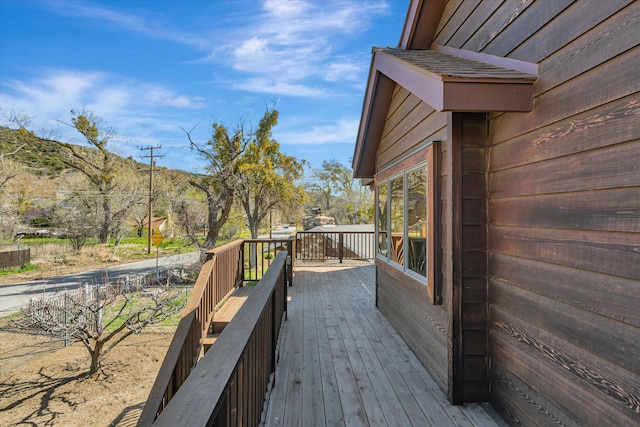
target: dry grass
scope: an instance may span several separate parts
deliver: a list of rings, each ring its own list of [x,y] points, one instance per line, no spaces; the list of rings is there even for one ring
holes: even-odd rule
[[[43,279],[107,267],[127,262],[135,261],[154,256],[155,254],[147,255],[145,248],[138,244],[120,244],[114,257],[113,248],[105,244],[86,245],[80,252],[75,252],[70,243],[63,241],[58,242],[50,242],[27,245],[31,250],[31,264],[37,265],[38,269],[16,274],[0,276],[0,285],[10,284],[33,280]]]

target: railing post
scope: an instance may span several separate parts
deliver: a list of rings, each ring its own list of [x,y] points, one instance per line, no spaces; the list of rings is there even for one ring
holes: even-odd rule
[[[341,263],[343,262],[344,250],[344,232],[340,232],[339,235],[339,262]]]
[[[295,258],[294,247],[295,237],[289,237],[287,244],[287,249],[288,255],[287,262],[285,270],[286,279],[288,287],[293,285],[292,281],[293,275],[292,273],[294,260]]]
[[[235,279],[240,281],[240,286],[242,286],[245,279],[244,274],[244,244],[245,246],[244,240],[240,245],[240,253],[238,261],[238,270],[240,277],[235,277],[237,278]]]

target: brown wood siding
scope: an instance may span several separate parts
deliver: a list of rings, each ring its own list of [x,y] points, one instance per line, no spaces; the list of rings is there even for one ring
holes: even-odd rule
[[[450,332],[451,348],[449,356],[451,365],[449,375],[451,383],[449,398],[455,403],[487,401],[489,393],[487,327],[487,212],[486,208],[487,196],[487,140],[487,122],[485,113],[453,113],[450,120],[453,160],[454,179],[452,196],[454,201],[454,212],[452,224],[453,234],[453,294]]]
[[[434,39],[437,44],[538,63],[540,77],[534,89],[535,107],[531,113],[510,113],[490,115],[488,204],[477,203],[472,210],[470,202],[459,202],[464,222],[479,220],[485,212],[489,221],[489,276],[491,379],[491,401],[513,425],[640,425],[640,246],[640,2],[630,0],[484,1],[449,0]],[[481,250],[483,242],[481,224],[453,231],[454,242],[460,232],[463,263],[479,264],[479,257],[464,253],[465,249]],[[462,197],[483,188],[479,179],[465,187],[465,174],[460,168]],[[456,177],[442,173],[455,183]],[[470,341],[482,339],[472,335]],[[470,158],[481,158],[474,152]]]
[[[442,140],[446,133],[446,113],[438,112],[415,96],[410,94],[407,90],[398,85],[394,93],[377,154],[377,171],[382,170],[421,146],[425,146],[433,140]]]
[[[446,392],[448,387],[447,368],[447,306],[450,302],[450,274],[443,274],[451,263],[443,260],[442,271],[436,272],[436,281],[446,280],[441,282],[443,299],[443,305],[434,305],[425,284],[419,282],[392,266],[384,262],[376,261],[377,271],[377,303],[380,310],[390,322],[428,370],[442,389]],[[434,140],[443,140],[441,162],[447,162],[446,133],[446,113],[439,113],[400,86],[396,86],[377,153],[377,172],[397,164],[410,153]],[[449,206],[445,201],[447,197],[447,188],[440,188],[440,216],[442,224],[437,234],[450,232],[446,210]],[[444,247],[439,248],[441,252],[452,252],[449,243],[444,243]],[[449,169],[445,164],[441,169],[441,174],[446,174]],[[442,239],[442,242],[449,242],[451,239]],[[447,181],[443,179],[440,185]]]
[[[427,291],[427,287],[401,272],[396,268],[383,262],[376,262],[378,273],[378,306],[381,311],[431,374],[442,389],[446,391],[447,385],[446,367],[447,367],[446,335],[447,327],[445,310],[440,306],[431,304]]]
[[[462,278],[483,263],[483,214],[488,218],[489,336],[491,402],[512,425],[635,425],[640,423],[640,211],[640,9],[640,3],[627,0],[605,1],[448,1],[434,43],[537,63],[541,74],[534,88],[535,109],[529,113],[491,114],[489,121],[488,181],[466,175],[461,166],[461,236]],[[463,297],[480,298],[481,274],[476,274],[463,289],[461,299],[463,372],[481,372],[481,363],[464,355],[464,348],[480,348],[484,335],[464,330],[464,324],[480,324],[477,306],[466,307]],[[481,147],[461,151],[461,163],[482,173]],[[455,177],[451,176],[451,160],[443,160],[443,207],[451,202],[444,196]],[[443,241],[443,272],[449,266],[450,244]],[[488,203],[475,198],[486,184]],[[444,238],[455,235],[443,219]],[[443,159],[447,158],[451,146],[443,145]]]
[[[530,34],[528,38],[515,48],[508,56],[512,58],[528,61],[534,63],[540,63],[552,53],[556,52],[561,48],[617,13],[620,9],[635,0],[596,1],[577,1],[553,18],[553,23],[538,31]]]

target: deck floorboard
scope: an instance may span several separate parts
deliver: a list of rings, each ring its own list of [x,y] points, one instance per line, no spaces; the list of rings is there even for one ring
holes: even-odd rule
[[[283,324],[274,384],[270,391],[262,422],[263,427],[290,426],[464,426],[478,427],[506,425],[487,404],[451,405],[437,384],[375,306],[375,269],[371,263],[326,264],[298,263],[295,270],[294,286],[289,288],[288,319]]]

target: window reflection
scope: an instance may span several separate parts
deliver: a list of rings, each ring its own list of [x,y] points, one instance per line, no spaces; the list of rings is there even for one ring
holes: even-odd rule
[[[378,197],[377,205],[378,213],[377,217],[378,219],[378,253],[386,257],[388,253],[388,184],[386,181],[385,183],[378,185],[378,189],[377,193]]]
[[[401,176],[391,180],[391,260],[404,265],[404,241],[403,237],[404,233],[404,194],[403,177]]]
[[[400,162],[388,166],[376,174],[375,181],[377,193],[376,206],[377,254],[376,265],[384,269],[390,268],[401,271],[408,279],[426,285],[430,301],[434,304],[442,304],[441,285],[436,279],[436,273],[439,269],[437,254],[437,230],[441,225],[437,224],[439,201],[437,191],[441,188],[439,159],[433,147],[440,147],[440,142],[434,142]],[[382,280],[396,280],[387,278]]]
[[[412,171],[407,174],[407,213],[408,259],[407,267],[413,271],[426,277],[427,219],[427,172],[425,167],[423,167]]]

